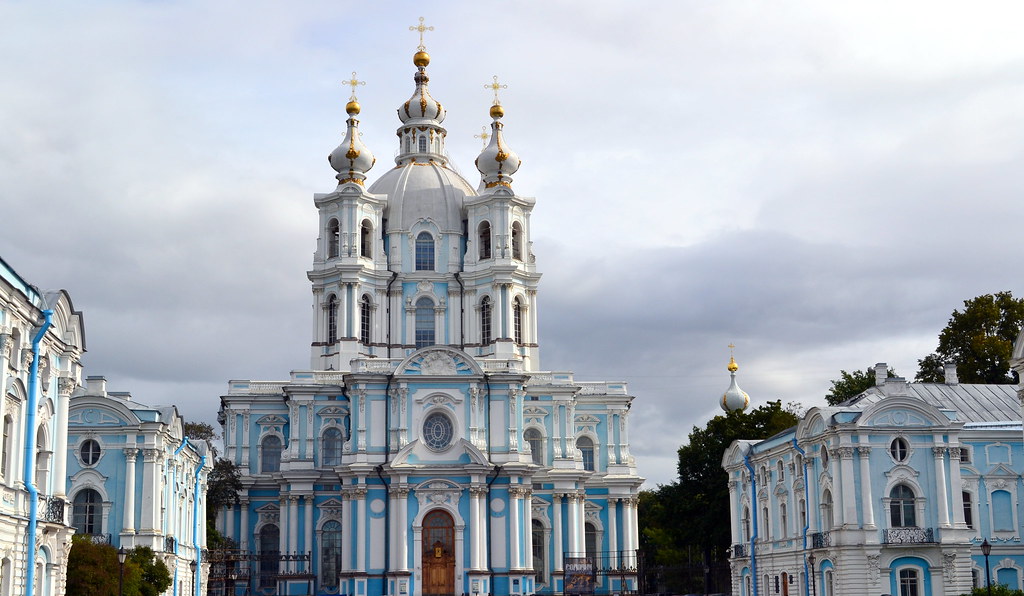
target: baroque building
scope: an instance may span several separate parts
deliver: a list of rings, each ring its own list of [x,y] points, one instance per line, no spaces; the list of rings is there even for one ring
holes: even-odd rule
[[[81,357],[86,348],[83,321],[66,291],[40,292],[0,258],[0,370],[2,437],[0,441],[0,593],[4,596],[63,595],[72,531],[69,521],[66,489],[66,460],[69,398],[81,377]]]
[[[394,166],[367,187],[367,173],[376,161],[359,136],[355,96],[347,105],[347,133],[328,161],[337,174],[335,190],[314,196],[320,228],[309,278],[314,302],[310,367],[281,382],[231,380],[220,411],[227,457],[241,468],[245,487],[239,506],[225,510],[217,523],[241,550],[221,567],[221,593],[414,594],[532,594],[594,589],[606,593],[636,590],[637,496],[641,482],[629,448],[628,416],[632,398],[623,382],[579,382],[572,373],[540,368],[537,295],[540,276],[530,240],[533,199],[513,191],[513,177],[522,162],[502,137],[504,109],[494,96],[489,142],[475,162],[481,181],[472,185],[451,166],[445,150],[445,108],[428,91],[430,58],[422,46],[414,57],[413,95],[399,105],[398,147]]]
[[[68,419],[68,495],[72,503],[72,523],[77,533],[87,535],[96,542],[130,550],[136,547],[150,547],[168,567],[173,582],[164,594],[170,596],[206,594],[203,554],[206,544],[206,480],[213,463],[207,442],[187,439],[184,434],[184,421],[174,406],[151,407],[136,402],[128,392],[108,392],[104,377],[91,376],[72,394]]]
[[[957,595],[986,584],[986,560],[981,549],[984,541],[991,545],[990,566],[991,581],[1016,589],[1024,586],[1024,549],[1021,545],[1020,479],[1024,470],[1024,450],[1018,385],[959,384],[954,366],[946,366],[945,383],[909,383],[901,378],[887,378],[887,365],[875,366],[876,386],[837,406],[811,408],[795,427],[763,441],[734,441],[722,459],[728,474],[731,516],[733,593],[746,596],[789,595],[817,596],[883,594],[906,596]],[[1024,371],[1024,334],[1015,349],[1017,371]]]

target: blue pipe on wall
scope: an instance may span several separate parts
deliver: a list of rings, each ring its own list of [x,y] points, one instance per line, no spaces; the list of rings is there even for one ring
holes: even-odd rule
[[[751,571],[753,592],[753,596],[758,596],[758,581],[756,564],[755,541],[758,535],[757,510],[757,501],[756,476],[753,468],[750,462],[749,452],[744,458],[744,464],[751,476],[751,492],[752,526],[749,546],[751,563]]]
[[[200,474],[205,465],[206,460],[206,456],[200,456],[200,462],[196,469],[194,479],[193,516],[193,547],[195,552],[196,572],[193,578],[194,590],[194,596],[201,596],[200,591],[200,583],[199,579],[202,573],[202,553],[198,543],[199,504],[200,492],[199,488],[200,480]]]
[[[24,483],[29,496],[29,519],[27,530],[25,596],[34,596],[35,571],[36,531],[38,519],[38,492],[36,487],[34,470],[35,466],[36,418],[39,379],[38,379],[39,345],[45,333],[51,325],[53,310],[42,310],[44,320],[32,341],[32,351],[33,357],[30,369],[25,440]]]
[[[810,513],[806,509],[805,503],[802,534],[804,555],[803,559],[804,569],[804,576],[808,581],[805,582],[804,588],[805,596],[810,596],[810,586],[814,579],[810,572],[814,570],[809,570],[806,556],[807,550],[807,535],[809,527],[809,521]],[[805,500],[810,491],[810,480],[807,475],[806,453],[798,444],[794,436],[792,443],[795,449],[801,456],[801,461],[803,468],[803,472],[805,491]]]
[[[177,486],[176,481],[176,474],[177,470],[174,466],[172,480],[167,489],[168,493],[168,502],[173,503],[173,497],[170,493],[173,488]],[[174,574],[172,584],[173,588],[172,592],[173,596],[177,596],[178,590],[178,566],[176,561],[174,569]],[[184,436],[182,441],[178,448],[173,452],[172,459],[177,457],[184,447],[189,444],[188,438]],[[175,557],[177,560],[179,546],[179,542],[176,538],[174,545],[174,551]],[[174,530],[174,528],[167,528],[170,530]]]

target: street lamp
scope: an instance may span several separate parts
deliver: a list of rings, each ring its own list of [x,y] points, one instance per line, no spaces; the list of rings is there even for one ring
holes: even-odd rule
[[[815,563],[815,556],[811,553],[807,558],[810,569],[810,575],[809,573],[811,588],[812,586],[812,593],[816,596],[816,574],[814,565]]]
[[[991,596],[991,579],[989,561],[989,557],[992,547],[986,538],[981,545],[982,552],[985,558],[986,576],[986,583],[989,596]]]
[[[117,554],[119,565],[119,596],[123,596],[123,586],[124,566],[127,556],[127,552],[122,545],[117,552]]]
[[[192,573],[193,591],[194,593],[198,594],[198,583],[196,580],[196,576],[197,564],[196,560],[192,560],[189,564]]]

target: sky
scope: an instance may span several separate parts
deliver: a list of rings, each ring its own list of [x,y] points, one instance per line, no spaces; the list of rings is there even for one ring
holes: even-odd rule
[[[574,372],[579,380],[627,381],[634,400],[630,416],[632,452],[648,488],[676,480],[676,449],[720,410],[717,401],[728,386],[729,343],[735,345],[739,382],[756,407],[776,398],[805,408],[820,405],[838,373],[885,362],[910,379],[954,310],[976,295],[1007,290],[1024,297],[1024,281],[1012,255],[1024,213],[1024,45],[1019,32],[1024,6],[1017,2],[620,2],[423,2],[272,1],[14,2],[0,3],[0,256],[38,288],[67,288],[86,325],[85,372],[149,405],[175,403],[186,418],[212,422],[229,379],[275,380],[308,366],[312,316],[309,270],[318,230],[312,195],[336,187],[326,156],[344,138],[348,79],[357,72],[363,141],[378,158],[370,182],[385,172],[396,149],[397,109],[412,94],[418,18],[425,18],[431,94],[446,106],[447,148],[455,167],[471,181],[492,94],[485,86],[495,74],[503,84],[504,138],[524,161],[512,184],[518,194],[536,197],[531,233],[541,279],[538,307],[542,369]]]

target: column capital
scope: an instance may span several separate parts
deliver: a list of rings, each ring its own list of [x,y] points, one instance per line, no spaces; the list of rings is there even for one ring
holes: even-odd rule
[[[152,463],[156,462],[162,450],[156,449],[148,448],[143,450],[144,460],[147,463]]]
[[[932,452],[935,457],[940,459],[944,457],[946,453],[947,448],[943,446],[944,447],[932,447]]]
[[[123,450],[127,463],[135,463],[137,458],[138,452],[138,448],[124,448]]]
[[[863,445],[856,448],[858,454],[862,459],[866,459],[870,457],[872,449],[872,447],[865,445]]]
[[[846,446],[834,448],[833,450],[840,459],[852,459],[853,457],[854,447]]]
[[[951,460],[958,461],[961,459],[961,447],[949,447],[948,450]]]

